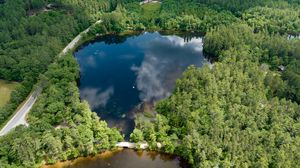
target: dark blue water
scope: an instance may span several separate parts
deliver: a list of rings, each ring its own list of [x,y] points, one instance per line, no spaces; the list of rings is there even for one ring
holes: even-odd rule
[[[83,46],[74,54],[79,63],[81,68],[80,89],[81,99],[87,100],[91,107],[100,117],[108,122],[109,126],[114,126],[118,128],[127,135],[131,132],[134,127],[134,115],[139,109],[141,104],[144,102],[152,104],[156,101],[169,96],[174,88],[176,79],[180,78],[184,70],[191,65],[201,66],[206,62],[203,56],[202,47],[202,38],[190,38],[187,40],[181,37],[173,35],[165,36],[158,33],[144,33],[144,34],[129,37],[107,36]]]

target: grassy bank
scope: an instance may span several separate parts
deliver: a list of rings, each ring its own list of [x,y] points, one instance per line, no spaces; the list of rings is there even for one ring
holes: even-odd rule
[[[19,84],[16,82],[11,82],[3,80],[0,80],[0,107],[1,107],[5,106],[8,101],[9,101],[11,96],[11,92],[16,89],[16,88]]]

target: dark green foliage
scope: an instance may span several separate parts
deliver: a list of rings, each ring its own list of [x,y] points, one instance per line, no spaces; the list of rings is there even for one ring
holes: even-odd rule
[[[62,58],[55,58],[69,41],[93,22],[101,18],[103,22],[92,28],[89,35],[123,32],[129,30],[164,30],[198,32],[206,33],[204,49],[207,54],[219,61],[212,65],[201,68],[190,67],[181,79],[177,81],[177,87],[169,98],[158,103],[155,109],[159,112],[154,121],[145,121],[139,118],[136,122],[136,128],[130,138],[136,142],[148,141],[150,150],[161,150],[168,153],[175,153],[183,157],[195,167],[298,167],[300,158],[300,123],[300,108],[298,104],[300,100],[300,39],[288,39],[288,34],[299,35],[299,2],[295,0],[181,0],[164,0],[161,5],[152,5],[140,6],[138,0],[126,0],[121,2],[117,0],[8,0],[0,2],[0,79],[21,81],[22,85],[12,95],[10,103],[5,107],[0,109],[0,123],[4,122],[30,91],[33,85],[39,79],[45,83],[45,88],[28,117],[30,124],[29,128],[19,126],[16,130],[0,139],[0,167],[36,167],[44,161],[48,163],[95,154],[100,151],[111,149],[123,137],[114,129],[108,129],[106,122],[100,121],[95,113],[91,112],[86,102],[80,102],[76,81],[79,76],[79,67],[70,54]],[[162,143],[162,148],[157,149],[157,142]],[[47,7],[50,3],[55,6]]]
[[[300,78],[299,63],[299,39],[289,39],[287,33],[295,34],[299,33],[299,17],[298,6],[294,6],[282,1],[221,1],[217,0],[207,1],[199,1],[211,5],[218,12],[228,9],[241,18],[232,23],[225,23],[215,26],[211,26],[205,37],[204,49],[208,56],[215,58],[218,62],[200,69],[191,67],[186,71],[183,78],[177,81],[177,86],[171,97],[158,103],[155,110],[159,113],[154,122],[137,119],[136,131],[131,135],[136,139],[140,139],[149,142],[151,148],[155,148],[155,143],[160,142],[163,146],[162,151],[175,153],[183,157],[195,167],[297,167],[299,163],[300,134],[298,130],[300,118],[299,95]],[[194,15],[184,16],[192,26],[186,26],[184,19],[176,24],[179,30],[197,31],[202,28],[196,26],[204,20],[198,18]],[[176,1],[168,0],[166,4],[162,6],[163,10],[168,9],[174,9],[180,19],[180,12],[188,3],[181,6],[177,5]],[[190,7],[191,13],[197,13]],[[187,27],[180,26],[181,22]],[[257,7],[267,5],[269,7]]]
[[[0,123],[2,124],[11,114],[30,92],[32,87],[37,81],[41,74],[41,80],[46,83],[46,87],[33,108],[29,116],[30,128],[19,127],[10,134],[0,138],[0,167],[36,167],[44,161],[48,163],[53,163],[59,160],[63,160],[75,158],[81,156],[93,155],[101,151],[111,149],[115,143],[122,139],[117,130],[108,128],[105,122],[99,120],[98,116],[90,111],[88,104],[86,102],[80,103],[76,81],[79,76],[79,69],[77,64],[71,55],[57,60],[52,64],[55,58],[65,46],[68,43],[81,31],[86,28],[99,17],[99,12],[104,11],[109,11],[115,7],[116,1],[90,1],[87,6],[81,6],[86,2],[81,0],[73,1],[52,1],[36,0],[32,1],[8,0],[0,6],[0,79],[20,81],[22,85],[13,92],[9,103],[4,107],[0,109]],[[45,10],[48,3],[50,3],[56,7]]]
[[[95,21],[101,11],[111,11],[114,7],[117,1],[96,0],[86,3],[83,0],[71,1],[59,1],[33,0],[29,1],[15,0],[7,0],[5,3],[0,5],[0,79],[23,82],[21,86],[12,94],[12,98],[8,105],[0,109],[0,126],[8,118],[29,93],[36,82],[40,74],[44,73],[54,58],[77,34],[90,25],[91,21]],[[56,7],[45,10],[48,3]],[[86,4],[86,7],[81,5]]]
[[[36,79],[39,73],[46,71],[47,67],[52,61],[53,59],[71,39],[81,31],[89,26],[91,22],[99,18],[99,12],[112,10],[114,2],[112,1],[99,0],[90,1],[88,4],[81,0],[73,1],[55,1],[53,4],[59,7],[27,16],[28,10],[40,8],[45,8],[47,3],[43,0],[26,1],[16,0],[9,0],[0,7],[0,56],[0,77],[9,80],[22,81],[27,77]]]
[[[50,163],[55,163],[56,161],[70,159],[83,156],[93,155],[104,150],[108,150],[114,147],[115,143],[123,139],[117,130],[108,128],[106,123],[100,120],[96,113],[91,112],[87,102],[80,102],[78,89],[76,85],[76,81],[79,75],[79,68],[72,55],[68,55],[64,58],[61,58],[51,65],[48,70],[43,79],[47,84],[42,94],[34,106],[29,116],[29,128],[20,127],[11,133],[5,136],[0,138],[0,160],[1,166],[13,165],[31,168],[35,167],[43,161]]]
[[[298,102],[300,102],[300,61],[299,59],[295,61],[288,65],[286,69],[283,74],[283,79],[287,80],[288,84],[288,94],[289,98]]]
[[[150,142],[154,140],[168,144],[162,140],[158,140],[161,134],[170,138],[175,134],[180,140],[171,140],[171,144],[176,146],[175,153],[181,155],[196,167],[216,167],[214,166],[227,167],[230,165],[236,167],[295,167],[300,164],[299,161],[300,153],[292,149],[299,149],[299,114],[300,106],[294,103],[276,98],[267,99],[267,89],[264,84],[266,74],[273,72],[262,70],[257,64],[247,60],[239,60],[234,54],[231,58],[227,58],[220,63],[215,63],[212,69],[207,66],[201,69],[193,67],[189,68],[185,73],[183,79],[178,80],[176,89],[170,98],[162,101],[157,105],[157,111],[166,117],[165,126],[161,127],[160,119],[156,119],[156,122],[151,125],[144,123],[145,126],[137,126],[143,130],[145,139]],[[157,127],[161,129],[152,129]]]

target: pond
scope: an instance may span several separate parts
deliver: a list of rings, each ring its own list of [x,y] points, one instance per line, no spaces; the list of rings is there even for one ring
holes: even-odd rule
[[[71,161],[61,162],[55,163],[57,164],[46,166],[41,167],[43,168],[185,168],[189,166],[181,161],[180,158],[175,156],[157,153],[157,152],[137,151],[126,149],[127,150],[122,150],[111,152],[106,152],[93,157],[84,157]]]
[[[182,37],[174,35],[163,35],[156,32],[154,33],[146,33],[130,36],[120,36],[112,35],[106,36],[84,45],[75,52],[75,57],[80,65],[81,74],[79,86],[81,99],[88,101],[91,108],[95,112],[112,127],[116,127],[124,134],[127,140],[134,127],[134,118],[136,113],[147,110],[152,109],[154,103],[158,100],[168,97],[171,93],[175,86],[176,80],[181,77],[183,72],[188,66],[193,65],[200,67],[207,62],[203,55],[203,45],[201,37],[189,37],[191,36]]]

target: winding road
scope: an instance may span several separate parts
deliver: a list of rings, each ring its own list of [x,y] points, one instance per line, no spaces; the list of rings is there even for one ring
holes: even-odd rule
[[[29,125],[26,120],[26,117],[29,112],[33,106],[41,92],[43,88],[39,86],[40,87],[36,87],[23,105],[17,110],[15,114],[1,130],[0,132],[0,136],[2,136],[6,134],[16,127],[20,125],[24,125],[27,126]],[[99,20],[96,22],[88,28],[76,36],[63,50],[59,55],[60,57],[66,55],[66,53],[75,47],[76,47],[76,45],[82,38],[84,34],[88,33],[91,28],[91,27],[102,22],[103,21]]]

